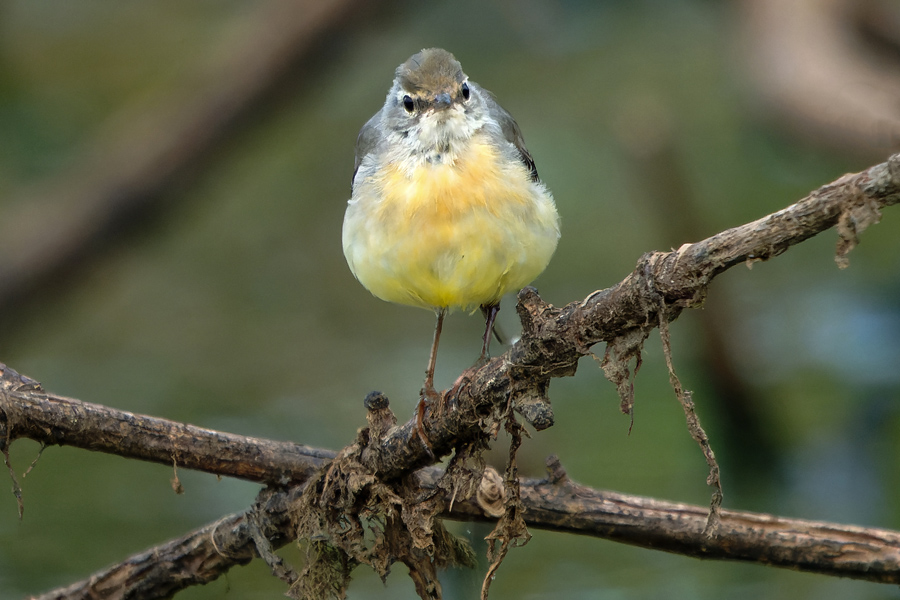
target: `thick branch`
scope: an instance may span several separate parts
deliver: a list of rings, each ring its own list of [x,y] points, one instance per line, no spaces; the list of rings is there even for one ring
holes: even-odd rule
[[[579,360],[597,342],[609,341],[656,325],[660,303],[669,307],[668,319],[675,318],[682,308],[701,305],[708,285],[716,275],[737,264],[767,259],[837,224],[839,232],[838,259],[843,259],[864,227],[878,220],[880,208],[900,202],[900,154],[883,163],[820,188],[802,200],[774,214],[667,253],[647,253],[634,271],[619,284],[559,309],[543,302],[531,287],[521,291],[519,308],[524,330],[522,339],[506,352],[480,368],[465,371],[450,390],[444,391],[444,402],[457,410],[429,413],[424,424],[436,455],[448,454],[456,444],[482,434],[492,412],[505,406],[511,396],[519,396],[538,387],[545,394],[548,378],[573,374]],[[169,464],[176,461],[179,466],[269,483],[305,480],[309,471],[295,472],[297,459],[310,449],[296,444],[293,453],[266,449],[261,460],[249,459],[240,444],[244,438],[83,403],[44,393],[35,382],[18,382],[17,375],[3,378],[0,399],[0,424],[8,428],[5,438],[29,437],[46,444],[64,444]],[[367,447],[362,457],[374,474],[391,479],[432,462],[431,453],[411,435],[415,428],[414,419]]]
[[[749,512],[723,510],[719,536],[710,540],[704,533],[709,508],[587,488],[570,481],[555,460],[550,462],[550,478],[542,480],[526,479],[520,485],[529,527],[591,536],[701,558],[748,561],[811,572],[888,583],[900,583],[900,532],[778,517]],[[79,583],[38,596],[33,600],[73,600],[89,597],[99,600],[116,597],[130,597],[140,591],[141,599],[165,598],[189,585],[208,583],[233,565],[246,563],[256,554],[247,513],[239,513],[207,525],[181,538],[144,551]],[[291,531],[288,508],[299,493],[298,488],[288,492],[263,491],[255,509],[265,514],[265,533],[276,548],[289,542]],[[445,519],[493,521],[471,500],[455,503],[453,511],[444,515]],[[433,467],[418,472],[418,479],[422,489],[433,489],[443,470]]]
[[[528,508],[526,519],[531,526],[605,538],[633,545],[701,558],[749,561],[797,570],[885,583],[900,583],[900,532],[895,531],[779,517],[766,514],[729,510],[721,510],[721,522],[716,536],[711,538],[704,534],[709,508],[591,489],[572,482],[551,462],[551,471],[559,474],[556,481],[530,481],[523,485],[523,500]]]
[[[701,305],[713,277],[736,264],[767,259],[835,225],[840,237],[836,256],[840,265],[864,228],[880,218],[880,208],[900,202],[900,154],[886,162],[818,189],[799,202],[777,213],[668,253],[650,253],[641,258],[635,271],[614,287],[591,294],[584,300],[559,308],[543,303],[532,288],[522,291],[518,308],[524,328],[522,339],[501,356],[479,368],[465,371],[428,414],[424,423],[435,454],[441,455],[484,436],[512,401],[542,399],[550,378],[573,374],[578,361],[595,343],[642,335],[660,323],[676,318],[683,308]],[[888,582],[900,582],[899,533],[723,511],[718,538],[703,537],[708,509],[599,492],[566,482],[562,475],[549,482],[525,482],[522,497],[530,525],[589,534],[700,557],[752,560],[794,568]],[[4,367],[0,379],[0,441],[29,437],[47,444],[66,444],[169,464],[277,484],[304,482],[332,454],[296,445],[246,438],[122,412],[46,394],[38,384]],[[373,476],[386,480],[408,474],[434,459],[414,434],[415,422],[366,435],[360,457]],[[250,543],[242,538],[228,545],[227,555],[247,559],[240,549]],[[457,501],[454,513],[472,515]],[[277,527],[270,537],[283,539],[286,533]],[[240,515],[228,519],[229,527],[240,525]],[[171,543],[178,549],[190,543],[188,538]],[[420,475],[424,486],[433,471]]]
[[[554,463],[550,480],[523,480],[522,497],[529,526],[611,539],[634,545],[698,557],[750,561],[820,573],[892,583],[900,582],[900,533],[835,524],[804,521],[736,511],[723,511],[719,535],[712,540],[703,534],[709,508],[595,490],[572,483]],[[169,465],[171,452],[182,452],[181,466],[262,481],[300,483],[336,454],[331,451],[232,435],[51,396],[39,391],[39,385],[7,368],[3,369],[7,431],[28,432],[45,443],[70,436],[95,442],[80,447],[117,453]],[[140,591],[142,598],[163,598],[184,587],[210,582],[236,564],[244,564],[255,556],[254,543],[244,514],[236,514],[131,558],[82,582],[40,597],[48,599],[81,598],[87,588],[104,599],[106,592]],[[292,528],[288,515],[289,499],[300,493],[301,486],[286,492],[265,492],[262,497],[264,531],[277,547],[290,541]],[[475,503],[457,501],[447,518],[489,520]],[[433,489],[443,471],[433,467],[420,471],[417,476],[422,489]],[[31,409],[53,417],[39,422],[30,414],[28,429],[18,417]],[[23,396],[45,396],[44,404],[34,401],[9,410]],[[9,414],[17,415],[10,426]],[[219,452],[202,452],[219,447]]]
[[[0,448],[6,449],[13,440],[24,437],[38,441],[45,445],[66,445],[133,458],[259,482],[283,485],[304,481],[333,457],[333,453],[288,442],[280,442],[225,433],[149,416],[139,415],[44,392],[39,383],[21,375],[0,362]]]
[[[597,342],[608,342],[654,327],[659,322],[658,307],[668,306],[667,320],[675,319],[683,308],[701,306],[712,278],[735,265],[770,258],[821,232],[837,225],[839,237],[835,259],[841,267],[846,263],[846,254],[856,245],[860,232],[880,218],[880,208],[900,202],[900,155],[892,155],[888,161],[856,174],[843,176],[783,210],[668,253],[656,252],[644,255],[633,272],[620,283],[559,309],[543,302],[532,287],[520,292],[518,309],[523,325],[523,338],[510,349],[481,368],[465,371],[450,390],[444,392],[444,403],[455,408],[426,418],[426,429],[436,455],[447,454],[457,442],[481,435],[490,415],[527,390],[545,386],[549,378],[574,374],[578,361]],[[428,450],[409,441],[415,425],[411,420],[362,454],[368,466],[379,475],[391,477],[430,462]]]
[[[123,598],[139,598],[143,600],[170,598],[177,592],[191,586],[206,584],[218,578],[233,566],[245,564],[258,556],[251,531],[254,521],[248,517],[253,512],[264,517],[255,521],[262,524],[262,532],[277,548],[290,542],[290,525],[289,506],[293,496],[287,492],[274,493],[263,491],[250,511],[233,514],[195,530],[182,537],[154,547],[130,557],[118,564],[98,572],[83,581],[34,597],[30,600],[109,600]]]

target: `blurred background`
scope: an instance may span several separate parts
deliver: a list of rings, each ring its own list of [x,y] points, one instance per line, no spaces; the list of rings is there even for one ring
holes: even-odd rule
[[[431,342],[433,314],[376,300],[352,278],[341,253],[340,228],[350,185],[356,133],[383,102],[397,65],[425,46],[443,46],[515,116],[562,216],[562,239],[552,263],[536,283],[544,299],[559,306],[620,281],[646,250],[668,250],[780,209],[843,174],[881,162],[900,148],[900,5],[890,0],[460,1],[451,3],[257,0],[131,3],[0,1],[0,360],[57,394],[211,428],[338,449],[364,424],[363,397],[374,388],[386,393],[400,418],[411,417]],[[898,529],[900,510],[900,220],[889,208],[882,224],[867,230],[846,271],[835,268],[835,233],[824,233],[768,263],[733,269],[714,281],[704,310],[687,312],[671,327],[676,368],[694,400],[721,464],[726,507]],[[179,470],[185,494],[172,493],[170,468],[67,448],[50,447],[23,481],[25,517],[20,523],[13,494],[0,494],[0,590],[10,599],[68,584],[129,555],[250,505],[258,485]],[[590,486],[706,505],[705,460],[688,434],[654,334],[637,380],[634,430],[594,360],[585,358],[576,376],[551,383],[557,425],[527,440],[520,453],[520,473],[540,478],[546,455],[557,453],[573,479]],[[745,565],[702,561],[581,537],[533,530],[532,543],[510,552],[491,590],[491,598],[898,598],[897,588]],[[285,588],[258,560],[206,586],[181,593],[179,600],[281,598]],[[445,324],[436,383],[445,387],[478,356],[482,318],[456,313]],[[384,586],[367,568],[358,568],[349,598],[416,598],[400,565]],[[485,568],[445,574],[446,598],[475,597]],[[38,444],[23,439],[12,446],[12,463],[20,475],[38,454]],[[451,524],[483,554],[487,525]],[[507,298],[499,317],[506,331],[517,330],[513,298]],[[298,566],[298,551],[286,547],[281,554]],[[492,459],[503,466],[502,438]]]

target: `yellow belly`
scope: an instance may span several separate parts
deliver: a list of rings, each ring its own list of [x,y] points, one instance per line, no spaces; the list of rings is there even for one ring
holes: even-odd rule
[[[376,296],[387,301],[424,307],[474,307],[499,301],[501,295],[529,284],[546,267],[555,249],[559,235],[558,218],[552,198],[542,184],[531,181],[529,173],[519,161],[503,161],[490,145],[474,140],[452,164],[422,164],[409,173],[398,164],[383,164],[376,174],[356,183],[344,220],[343,247],[350,268],[359,281]]]

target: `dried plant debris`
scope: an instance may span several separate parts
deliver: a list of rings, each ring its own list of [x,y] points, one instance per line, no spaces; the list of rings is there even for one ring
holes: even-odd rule
[[[457,452],[436,490],[425,494],[419,491],[412,476],[389,484],[378,479],[359,461],[360,446],[355,444],[346,449],[308,486],[292,510],[298,540],[306,550],[307,565],[290,591],[291,597],[299,599],[326,598],[336,600],[345,598],[352,571],[359,564],[369,565],[385,580],[395,562],[406,564],[420,598],[441,599],[441,589],[437,574],[438,570],[451,566],[475,567],[475,554],[465,541],[450,534],[436,516],[445,509],[445,491],[455,492],[460,500],[476,493],[483,469],[480,452]]]
[[[468,543],[447,531],[438,515],[452,507],[453,502],[476,498],[487,514],[501,518],[488,538],[490,567],[483,585],[482,597],[486,598],[489,585],[509,548],[526,543],[530,537],[523,518],[524,508],[519,493],[516,454],[527,431],[516,419],[510,401],[496,416],[498,426],[503,425],[511,439],[507,467],[503,477],[484,463],[483,452],[489,448],[487,435],[457,446],[441,478],[430,491],[423,491],[415,474],[397,480],[383,481],[363,464],[360,457],[367,443],[379,443],[373,429],[361,429],[356,442],[346,448],[308,484],[291,509],[296,538],[306,553],[306,565],[302,573],[292,579],[290,570],[281,569],[282,578],[292,584],[289,594],[292,598],[340,600],[345,598],[353,568],[363,564],[371,566],[384,580],[398,561],[406,566],[420,599],[439,600],[442,596],[438,570],[453,566],[476,567],[475,555]],[[379,403],[378,410],[388,410]]]
[[[714,490],[711,500],[709,513],[704,533],[709,537],[715,535],[720,523],[720,511],[723,498],[719,467],[705,431],[700,424],[695,408],[691,392],[684,389],[675,371],[672,356],[668,323],[664,302],[660,296],[659,327],[665,360],[669,373],[670,383],[684,411],[689,432],[701,448],[709,468],[709,473],[707,479],[707,485],[712,486]]]
[[[275,576],[292,586],[298,580],[299,576],[290,566],[285,564],[282,558],[276,554],[264,530],[264,520],[266,489],[258,497],[252,509],[247,515],[248,527],[250,535],[253,540],[257,554],[266,562]],[[215,540],[213,536],[212,541],[215,546]]]
[[[490,565],[482,584],[481,600],[487,600],[490,586],[498,569],[511,547],[523,546],[530,540],[531,536],[527,529],[523,516],[524,506],[521,500],[516,457],[518,449],[521,445],[523,435],[527,432],[509,411],[505,421],[505,428],[511,439],[507,464],[504,480],[506,491],[503,514],[493,530],[486,538],[488,542],[488,559]]]
[[[872,198],[859,192],[852,202],[848,201],[839,219],[836,227],[839,238],[836,249],[835,260],[839,268],[843,269],[849,266],[849,260],[847,256],[859,243],[859,235],[870,226],[879,222],[882,214],[877,202]]]
[[[633,412],[634,400],[634,380],[642,364],[641,355],[644,343],[654,326],[659,328],[666,363],[669,373],[670,383],[685,414],[689,433],[699,445],[709,467],[708,484],[714,488],[707,525],[705,532],[708,536],[714,535],[720,521],[720,509],[723,498],[719,468],[706,433],[701,426],[694,405],[691,392],[684,389],[675,371],[670,342],[669,325],[670,318],[677,316],[679,308],[676,304],[674,312],[666,302],[664,296],[657,291],[650,278],[647,278],[648,293],[655,301],[655,305],[649,303],[645,306],[647,322],[631,329],[609,342],[602,361],[592,354],[600,364],[606,378],[616,386],[620,399],[620,410],[631,418],[629,434],[634,422]],[[657,322],[652,325],[650,319],[655,316]],[[631,369],[632,359],[635,365]]]
[[[4,463],[7,467],[12,484],[12,490],[17,502],[18,518],[22,520],[24,513],[24,503],[23,492],[10,459],[9,450],[12,440],[12,432],[17,426],[19,415],[9,409],[14,406],[5,396],[10,392],[32,391],[39,392],[43,390],[40,383],[17,372],[3,363],[0,363],[0,395],[4,396],[3,406],[7,407],[7,410],[0,410],[0,452],[2,452]]]
[[[443,491],[446,496],[450,498],[448,510],[452,510],[453,503],[458,500],[464,500],[477,494],[483,478],[486,466],[482,453],[489,448],[484,440],[480,438],[464,445],[455,451],[443,475],[436,484],[436,488]]]
[[[476,495],[476,500],[480,508],[489,516],[498,518],[504,515],[506,511],[506,502],[509,496],[502,476],[492,467],[486,467],[482,476]]]
[[[615,385],[620,399],[620,411],[631,418],[631,424],[633,427],[634,380],[641,366],[643,345],[649,334],[650,330],[647,326],[633,329],[609,342],[600,365],[607,380]],[[633,359],[634,365],[633,370],[630,366]]]
[[[347,554],[324,540],[313,540],[308,543],[306,555],[306,566],[296,581],[291,587],[287,595],[296,600],[316,599],[329,600],[338,600],[346,598],[347,589],[352,571],[358,565]]]

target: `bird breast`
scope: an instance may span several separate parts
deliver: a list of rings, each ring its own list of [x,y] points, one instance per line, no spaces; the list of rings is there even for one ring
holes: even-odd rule
[[[541,183],[532,181],[528,170],[481,133],[476,133],[460,148],[440,161],[405,159],[385,162],[359,172],[345,217],[343,236],[344,253],[356,278],[376,296],[388,301],[431,308],[456,306],[468,309],[498,301],[503,294],[526,285],[546,267],[559,238],[558,219],[551,195]]]

